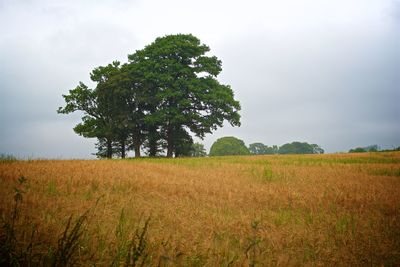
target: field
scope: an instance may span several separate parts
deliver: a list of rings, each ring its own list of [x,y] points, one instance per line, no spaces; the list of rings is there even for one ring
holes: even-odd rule
[[[354,154],[267,156],[165,159],[92,160],[50,160],[4,161],[0,163],[0,205],[2,220],[2,253],[7,250],[11,257],[34,264],[72,264],[76,266],[121,266],[125,265],[166,266],[400,266],[400,152]],[[26,178],[26,182],[18,181],[20,177]]]

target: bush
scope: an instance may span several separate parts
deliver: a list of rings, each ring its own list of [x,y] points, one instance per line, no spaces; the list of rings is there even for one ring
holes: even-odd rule
[[[212,156],[236,155],[249,155],[250,153],[248,149],[243,141],[234,137],[225,137],[218,139],[216,142],[215,141],[211,147],[209,155]]]

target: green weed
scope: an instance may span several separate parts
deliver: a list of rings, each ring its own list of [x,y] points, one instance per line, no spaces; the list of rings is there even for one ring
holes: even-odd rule
[[[143,226],[138,225],[133,233],[130,233],[128,227],[128,220],[126,215],[124,209],[121,209],[120,215],[118,223],[116,228],[115,233],[117,244],[117,248],[111,266],[143,266],[146,262],[148,255],[147,249],[148,245],[147,236],[148,226],[149,228],[150,217],[144,221]]]
[[[50,197],[54,197],[58,195],[58,193],[55,179],[51,179],[48,184],[45,190],[46,195]]]
[[[257,256],[261,253],[261,249],[260,244],[263,240],[259,235],[259,230],[260,222],[259,220],[255,220],[251,222],[251,225],[252,235],[247,239],[248,243],[245,252],[246,257],[248,261],[249,267],[253,267],[256,266],[257,262]]]

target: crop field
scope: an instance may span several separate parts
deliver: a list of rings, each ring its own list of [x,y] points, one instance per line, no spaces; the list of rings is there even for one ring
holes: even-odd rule
[[[400,266],[400,152],[317,155],[287,155],[198,158],[102,160],[34,160],[18,161],[6,160],[0,163],[0,193],[2,257],[14,258],[25,265],[126,266],[388,266]]]

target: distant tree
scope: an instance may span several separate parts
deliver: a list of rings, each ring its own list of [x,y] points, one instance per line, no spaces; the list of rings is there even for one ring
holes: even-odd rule
[[[278,152],[278,147],[276,146],[275,145],[270,147],[261,143],[253,143],[249,145],[249,148],[250,154],[258,155],[273,154],[277,154]]]
[[[313,154],[324,154],[324,149],[323,149],[319,146],[316,144],[311,144],[311,146],[313,150]]]
[[[309,144],[305,142],[291,142],[293,143],[289,143],[282,145],[279,149],[279,154],[320,154],[324,153],[324,150],[317,145],[315,144]]]
[[[394,147],[391,149],[379,149],[379,152],[387,152],[400,151],[400,146],[398,147]]]
[[[243,141],[237,138],[233,137],[223,137],[214,142],[212,146],[211,147],[209,155],[212,156],[236,155],[249,155],[250,153],[248,149],[245,145]]]
[[[351,149],[350,148],[349,153],[354,153],[371,152],[376,152],[380,151],[380,149],[378,145],[369,145],[371,146],[361,147],[357,147],[353,149]]]
[[[199,143],[194,143],[192,146],[191,156],[194,157],[205,157],[207,154],[203,144]]]
[[[253,143],[249,145],[249,150],[250,154],[258,155],[267,154],[265,153],[266,151],[266,146],[262,143]]]
[[[349,153],[362,153],[367,152],[365,148],[359,147],[352,149],[349,150]]]
[[[16,157],[10,154],[8,154],[0,153],[0,162],[12,161],[16,161],[17,159]]]
[[[378,152],[380,150],[379,146],[375,144],[376,145],[372,145],[365,147],[365,150],[369,152]]]

